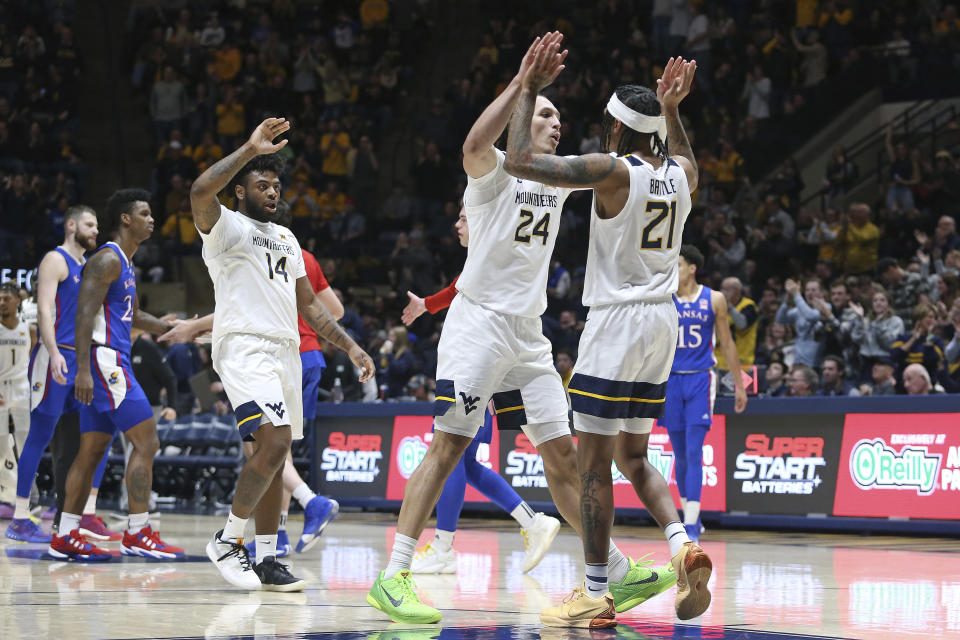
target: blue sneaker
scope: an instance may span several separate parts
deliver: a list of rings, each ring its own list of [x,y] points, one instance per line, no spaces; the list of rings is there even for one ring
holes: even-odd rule
[[[285,529],[280,529],[278,532],[277,547],[277,553],[276,557],[284,557],[290,554],[292,550],[288,535]],[[245,545],[246,548],[250,557],[254,558],[256,554],[256,542],[254,540]]]
[[[6,537],[12,540],[30,543],[40,543],[49,544],[52,540],[52,535],[43,531],[41,527],[28,518],[12,519],[6,531]]]
[[[699,523],[693,524],[685,524],[684,527],[689,538],[693,543],[698,543],[701,531],[700,532],[701,527]]]
[[[310,549],[318,540],[324,529],[336,516],[339,510],[339,505],[337,501],[321,496],[316,496],[307,504],[304,514],[304,529],[296,547],[297,553],[302,553]]]

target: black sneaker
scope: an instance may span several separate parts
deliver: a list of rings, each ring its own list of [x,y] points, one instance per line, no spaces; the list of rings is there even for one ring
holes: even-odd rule
[[[259,578],[262,590],[284,592],[298,592],[306,589],[306,583],[292,575],[286,565],[278,561],[272,556],[268,556],[263,561],[256,564],[254,570]]]

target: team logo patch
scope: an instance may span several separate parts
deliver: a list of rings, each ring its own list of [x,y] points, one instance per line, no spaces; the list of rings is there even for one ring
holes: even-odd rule
[[[708,309],[709,301],[706,299],[701,299],[699,303],[701,309],[705,310]]]
[[[110,373],[109,379],[108,381],[110,385],[114,385],[118,383],[119,381],[119,372],[114,372]]]
[[[283,402],[279,402],[277,403],[265,403],[265,406],[272,410],[281,419],[283,418],[285,411],[283,407]]]
[[[467,395],[463,392],[460,392],[464,407],[464,411],[466,415],[469,415],[472,411],[476,409],[480,399],[480,397],[472,397]]]
[[[80,275],[75,274],[73,277],[74,282],[78,284],[80,283],[81,279],[79,276]]]
[[[42,382],[37,381],[33,385],[32,390],[35,391],[39,391],[42,387]]]

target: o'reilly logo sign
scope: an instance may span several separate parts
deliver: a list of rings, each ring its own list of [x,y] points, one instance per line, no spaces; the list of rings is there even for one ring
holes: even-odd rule
[[[878,489],[915,490],[920,495],[929,495],[934,491],[942,459],[941,454],[931,453],[923,446],[903,446],[899,452],[888,446],[884,439],[877,438],[870,440],[861,440],[856,443],[850,457],[850,469],[852,478],[858,487],[865,490]]]

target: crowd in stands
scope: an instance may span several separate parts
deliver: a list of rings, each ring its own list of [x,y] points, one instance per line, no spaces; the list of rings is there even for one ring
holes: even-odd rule
[[[78,104],[79,78],[83,71],[83,59],[71,27],[75,6],[74,0],[47,0],[29,3],[0,0],[0,221],[0,253],[11,264],[36,264],[44,252],[61,242],[65,209],[81,200],[86,183],[86,168],[75,142],[78,125]]]
[[[283,115],[292,121],[284,190],[302,246],[314,253],[347,309],[342,324],[381,364],[376,386],[359,386],[344,354],[328,350],[324,389],[340,378],[346,399],[431,399],[442,315],[426,314],[406,329],[399,320],[409,291],[425,297],[455,278],[466,256],[453,231],[465,183],[459,148],[476,117],[509,81],[533,36],[557,27],[566,34],[567,68],[545,93],[562,113],[560,155],[601,152],[600,118],[612,89],[623,82],[652,86],[666,58],[677,53],[698,60],[697,82],[681,109],[702,175],[683,237],[707,256],[698,280],[725,293],[742,364],[761,366],[761,389],[769,396],[960,392],[960,238],[957,234],[960,136],[944,136],[929,157],[906,136],[888,132],[882,179],[874,195],[852,202],[846,195],[863,176],[842,147],[834,148],[816,199],[804,201],[805,185],[790,152],[867,82],[908,84],[935,69],[960,65],[960,22],[952,5],[895,0],[879,4],[840,0],[755,1],[609,0],[594,4],[555,0],[544,18],[541,5],[493,0],[477,10],[489,18],[482,40],[448,83],[417,82],[416,59],[427,46],[435,2],[361,0],[338,3],[210,1],[174,10],[141,8],[131,12],[130,76],[153,123],[157,159],[151,182],[160,238],[137,256],[142,273],[154,280],[175,278],[172,258],[199,253],[200,241],[189,213],[189,184],[201,171],[234,149],[264,116]],[[587,312],[581,304],[590,195],[580,192],[568,198],[550,271],[544,332],[554,345],[558,371],[568,381]],[[191,397],[188,380],[210,360],[203,347],[189,345],[173,356],[184,397]],[[411,159],[382,180],[385,140],[396,135]]]

